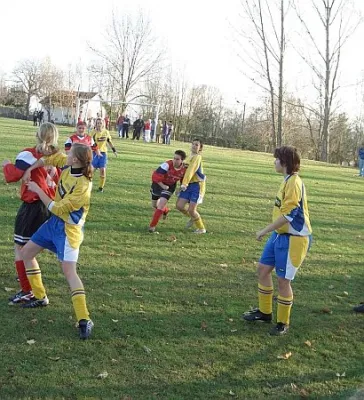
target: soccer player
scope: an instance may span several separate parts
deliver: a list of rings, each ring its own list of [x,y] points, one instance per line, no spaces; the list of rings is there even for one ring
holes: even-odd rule
[[[65,149],[66,153],[70,150],[73,143],[81,143],[91,147],[93,150],[97,150],[96,149],[95,143],[93,138],[87,134],[85,134],[86,130],[86,123],[82,121],[81,121],[77,123],[77,132],[76,132],[67,139],[65,143]]]
[[[14,237],[15,249],[15,265],[20,285],[21,290],[17,293],[9,298],[10,304],[16,304],[28,301],[34,299],[31,286],[26,274],[25,266],[23,261],[21,249],[28,242],[30,238],[37,230],[50,216],[49,212],[36,193],[30,191],[24,182],[21,186],[20,197],[23,202],[18,211],[15,221]],[[29,167],[45,154],[52,152],[58,140],[58,130],[52,123],[45,123],[40,126],[36,136],[37,143],[35,147],[30,148],[26,148],[18,154],[14,165],[8,159],[3,162],[3,171],[5,179],[7,183],[20,181],[25,171]],[[31,172],[31,180],[37,183],[50,198],[54,198],[55,193],[54,182],[57,178],[57,176],[50,177],[45,168],[39,168]]]
[[[206,178],[203,172],[202,159],[201,153],[204,145],[200,139],[193,139],[191,147],[191,154],[187,162],[188,167],[183,178],[178,199],[177,201],[176,208],[185,215],[190,217],[190,219],[186,226],[188,228],[195,225],[197,229],[193,233],[200,234],[204,234],[206,231],[204,224],[200,215],[197,211],[197,206],[202,203],[205,190],[205,182]],[[188,209],[185,208],[188,203]]]
[[[67,155],[59,153],[40,159],[30,167],[30,171],[45,164],[50,164],[63,169],[57,189],[54,202],[37,183],[29,180],[29,172],[23,179],[28,181],[28,190],[38,195],[40,199],[52,214],[49,220],[41,226],[24,247],[22,253],[28,278],[31,284],[35,298],[31,301],[23,304],[22,308],[32,308],[48,306],[49,302],[41,277],[41,271],[35,258],[44,248],[54,252],[62,263],[62,269],[72,292],[72,302],[79,325],[79,334],[81,339],[86,339],[90,336],[93,326],[86,304],[85,291],[76,269],[80,246],[83,240],[83,229],[90,204],[92,170],[91,166],[92,160],[92,152],[89,146],[75,143]]]
[[[155,210],[152,220],[149,227],[149,232],[153,234],[156,230],[156,227],[163,214],[164,219],[167,217],[169,210],[166,205],[168,201],[175,191],[177,182],[182,180],[186,170],[186,168],[183,163],[186,158],[186,153],[181,150],[177,150],[174,154],[173,160],[168,160],[162,164],[153,172],[152,177],[151,196],[152,194],[152,206]]]
[[[276,173],[283,174],[284,179],[279,188],[273,210],[273,222],[256,234],[257,241],[261,241],[264,236],[271,232],[271,236],[266,243],[258,267],[258,288],[259,308],[246,313],[242,317],[247,321],[258,321],[271,322],[272,318],[273,283],[272,278],[272,271],[275,269],[278,280],[277,319],[277,325],[270,331],[270,335],[282,335],[288,332],[290,324],[290,316],[293,299],[293,294],[291,286],[291,282],[306,256],[310,246],[312,231],[309,216],[305,186],[298,174],[300,167],[300,157],[295,148],[288,146],[283,146],[274,151]]]
[[[100,169],[100,176],[99,187],[98,191],[103,193],[105,184],[106,176],[107,154],[107,145],[111,148],[115,156],[117,156],[116,150],[112,142],[111,137],[109,131],[103,128],[102,119],[97,117],[95,132],[93,138],[95,144],[93,156],[92,166],[96,169]]]

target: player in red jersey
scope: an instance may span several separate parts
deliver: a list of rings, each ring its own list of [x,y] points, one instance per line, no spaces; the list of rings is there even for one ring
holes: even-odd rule
[[[30,238],[45,221],[49,218],[50,214],[46,207],[40,200],[38,195],[33,192],[29,191],[26,184],[22,181],[20,196],[23,202],[18,211],[15,221],[14,239],[15,245],[15,264],[21,289],[18,293],[9,298],[10,303],[14,304],[31,301],[33,297],[31,286],[27,277],[21,251],[22,247],[28,242]],[[8,160],[5,160],[2,165],[5,179],[7,183],[19,181],[27,169],[45,154],[49,154],[53,151],[58,139],[58,132],[56,127],[50,123],[45,123],[40,126],[36,136],[37,144],[34,148],[26,148],[17,155],[15,165]],[[54,174],[55,170],[49,172],[44,168],[39,168],[32,171],[31,176],[31,180],[37,183],[51,199],[55,197],[55,183],[58,177]]]
[[[65,145],[65,151],[67,152],[70,150],[73,143],[79,143],[84,144],[92,148],[92,150],[95,150],[95,144],[93,138],[87,134],[85,134],[86,128],[86,124],[82,121],[81,121],[77,123],[77,132],[76,132],[66,140]]]
[[[174,154],[173,160],[169,160],[160,165],[158,169],[153,172],[152,177],[151,196],[152,194],[152,206],[155,210],[152,220],[149,227],[149,232],[153,234],[156,230],[156,227],[162,215],[166,218],[169,210],[166,205],[168,201],[175,191],[177,182],[182,180],[186,170],[183,162],[186,157],[186,153],[181,150],[177,150]]]

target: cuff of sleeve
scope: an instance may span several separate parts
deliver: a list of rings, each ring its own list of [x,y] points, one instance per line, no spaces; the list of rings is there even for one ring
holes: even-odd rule
[[[48,204],[47,209],[50,211],[52,211],[52,209],[54,205],[54,203],[56,202],[52,201]]]

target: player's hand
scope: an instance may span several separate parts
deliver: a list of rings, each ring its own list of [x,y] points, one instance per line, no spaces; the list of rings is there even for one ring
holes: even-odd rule
[[[258,231],[256,234],[256,240],[261,241],[266,234],[265,230],[260,230],[262,231]]]
[[[187,189],[187,185],[181,185],[180,188],[181,191],[185,191]]]
[[[41,190],[37,183],[33,181],[29,181],[27,184],[28,190],[35,193],[39,193],[40,189]]]
[[[28,183],[31,179],[31,171],[27,170],[26,170],[23,175],[22,180],[24,183]]]
[[[113,156],[117,157],[118,155],[116,151],[112,153],[115,155]]]
[[[2,163],[2,167],[4,167],[12,162],[9,160],[4,160]]]

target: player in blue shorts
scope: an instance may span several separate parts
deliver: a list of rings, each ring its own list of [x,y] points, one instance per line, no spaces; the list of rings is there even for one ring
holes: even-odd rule
[[[290,314],[293,301],[293,294],[291,286],[291,282],[306,256],[310,246],[312,231],[309,216],[305,187],[298,173],[300,166],[300,157],[295,148],[288,146],[284,146],[276,149],[274,154],[276,172],[283,174],[284,179],[279,188],[274,205],[272,223],[256,234],[257,241],[261,241],[263,237],[273,231],[265,246],[258,267],[258,288],[259,308],[248,312],[243,315],[244,320],[252,322],[257,321],[272,322],[272,311],[273,289],[272,272],[274,268],[278,278],[277,325],[270,331],[270,335],[282,335],[288,331],[290,322]]]
[[[187,224],[187,228],[191,227],[194,224],[197,229],[193,232],[199,234],[204,234],[206,231],[204,224],[200,215],[197,211],[197,206],[202,203],[205,191],[205,185],[206,177],[203,172],[202,159],[201,152],[203,148],[203,143],[198,139],[193,139],[191,147],[191,154],[189,158],[185,163],[188,166],[181,184],[179,196],[177,201],[176,208],[185,215],[191,217]]]
[[[74,143],[67,155],[58,153],[40,159],[29,168],[24,175],[23,179],[28,182],[28,190],[37,194],[52,215],[37,231],[23,248],[22,253],[26,270],[35,298],[31,301],[24,304],[22,308],[33,308],[47,306],[49,302],[41,277],[41,271],[35,258],[42,250],[47,249],[55,253],[62,264],[62,269],[70,287],[73,306],[79,325],[79,334],[81,339],[86,339],[90,336],[93,326],[87,307],[84,286],[78,275],[76,266],[78,258],[80,246],[83,240],[83,229],[89,209],[92,184],[92,169],[91,165],[92,159],[92,152],[90,146]],[[31,170],[44,165],[45,164],[64,168],[60,177],[54,202],[34,181],[29,181]]]

